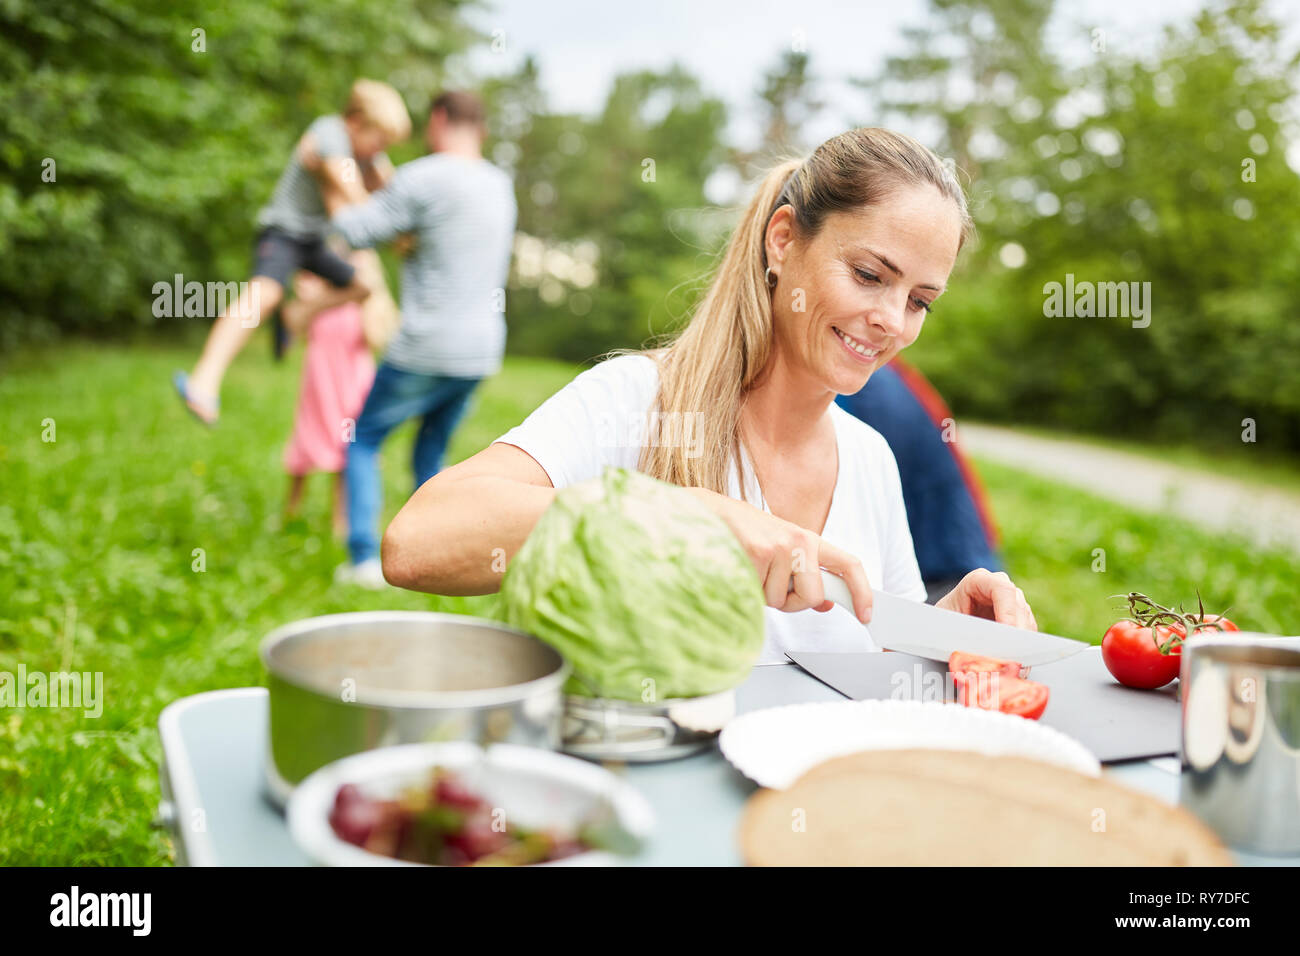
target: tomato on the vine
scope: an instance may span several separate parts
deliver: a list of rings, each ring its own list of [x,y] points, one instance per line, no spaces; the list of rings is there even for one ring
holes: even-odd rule
[[[1200,619],[1204,625],[1218,625],[1218,629],[1229,632],[1239,631],[1240,629],[1236,624],[1229,619],[1221,615],[1200,615]]]
[[[1181,647],[1190,627],[1194,634],[1205,630],[1234,631],[1240,630],[1232,621],[1221,615],[1206,614],[1202,605],[1195,614],[1176,611],[1158,604],[1140,593],[1132,592],[1127,598],[1133,617],[1115,623],[1106,632],[1102,641],[1102,657],[1109,671],[1120,683],[1130,687],[1148,689],[1163,687],[1179,676],[1181,664]]]
[[[1178,676],[1181,664],[1181,645],[1172,641],[1176,635],[1170,627],[1164,626],[1154,629],[1130,620],[1122,620],[1111,626],[1106,632],[1102,642],[1102,657],[1109,671],[1120,683],[1130,687],[1152,689],[1164,686]]]

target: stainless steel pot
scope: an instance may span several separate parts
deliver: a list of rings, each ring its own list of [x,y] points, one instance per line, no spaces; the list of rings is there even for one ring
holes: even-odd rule
[[[1180,802],[1204,820],[1231,846],[1266,854],[1292,854],[1300,852],[1300,639],[1241,633],[1218,633],[1193,637],[1182,647],[1181,682],[1183,701],[1182,768]]]
[[[525,633],[474,617],[426,612],[382,611],[331,615],[299,621],[275,630],[263,640],[260,651],[269,679],[269,737],[265,767],[269,796],[283,807],[296,784],[323,765],[354,753],[394,744],[464,740],[484,745],[504,742],[555,749],[560,742],[563,701],[561,689],[570,669],[557,652]]]

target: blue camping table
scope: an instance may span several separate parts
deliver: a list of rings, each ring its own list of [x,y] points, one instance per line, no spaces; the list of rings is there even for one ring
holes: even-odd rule
[[[282,813],[265,798],[263,779],[267,726],[267,690],[256,687],[208,692],[181,699],[164,710],[159,721],[163,752],[161,817],[172,825],[177,863],[201,866],[307,866],[309,861],[291,839]],[[647,798],[656,813],[656,833],[635,862],[644,865],[740,865],[735,830],[743,803],[757,788],[729,765],[715,747],[692,756],[656,764],[627,765],[618,769]],[[759,666],[738,690],[737,712],[795,703],[843,700],[842,696],[792,664]],[[1124,785],[1149,793],[1172,804],[1177,802],[1179,782],[1177,758],[1167,757],[1108,766],[1104,774]],[[1300,857],[1269,857],[1237,853],[1238,861],[1246,865],[1300,865]]]

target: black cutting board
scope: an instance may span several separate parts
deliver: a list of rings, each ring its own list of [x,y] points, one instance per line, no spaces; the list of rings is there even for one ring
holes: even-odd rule
[[[1180,705],[1175,693],[1176,684],[1152,692],[1119,686],[1104,666],[1099,647],[1091,647],[1059,662],[1033,667],[1029,677],[1049,687],[1051,698],[1040,721],[1078,740],[1103,763],[1178,754],[1181,728]],[[786,655],[805,671],[850,699],[939,699],[949,686],[944,680],[947,664],[900,653],[831,653],[801,652]]]

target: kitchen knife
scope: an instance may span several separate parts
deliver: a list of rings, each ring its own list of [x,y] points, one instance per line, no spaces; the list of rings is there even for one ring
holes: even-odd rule
[[[882,648],[944,662],[956,651],[1016,661],[1027,667],[1049,663],[1066,658],[1090,646],[1084,642],[1018,628],[909,600],[873,589],[873,612],[868,628],[874,642]],[[853,613],[852,597],[847,585],[838,575],[822,570],[825,597]]]

